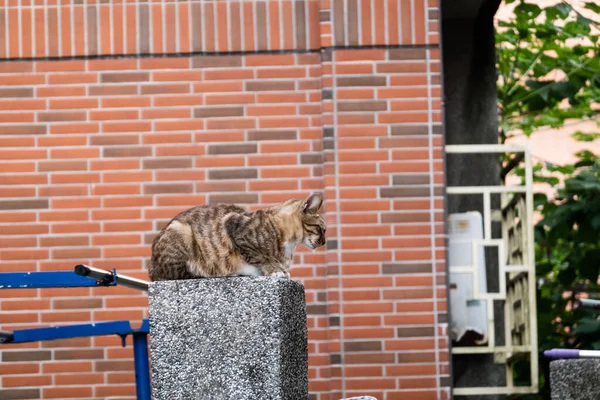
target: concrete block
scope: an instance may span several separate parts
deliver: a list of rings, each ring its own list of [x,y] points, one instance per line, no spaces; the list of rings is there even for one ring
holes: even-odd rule
[[[600,360],[592,359],[567,359],[565,360],[557,360],[550,363],[551,398],[554,400],[595,400],[600,399]]]
[[[308,356],[305,297],[303,285],[293,280],[270,277],[233,277],[172,281],[151,282],[149,289],[150,350],[152,382],[152,397],[156,400],[192,399],[205,400],[308,400]]]

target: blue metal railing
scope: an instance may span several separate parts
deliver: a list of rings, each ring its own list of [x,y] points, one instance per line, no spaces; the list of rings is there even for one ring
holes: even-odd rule
[[[50,327],[23,329],[10,332],[0,332],[0,344],[33,342],[82,337],[117,335],[121,337],[123,346],[126,345],[126,337],[131,334],[133,338],[134,359],[136,382],[136,396],[138,400],[150,400],[151,396],[148,353],[149,320],[145,319],[139,328],[132,328],[130,321],[117,321]],[[41,288],[59,288],[113,286],[120,285],[147,291],[148,283],[142,280],[122,275],[117,275],[116,270],[107,271],[84,265],[77,265],[73,271],[63,271],[16,273],[0,273],[0,289]]]

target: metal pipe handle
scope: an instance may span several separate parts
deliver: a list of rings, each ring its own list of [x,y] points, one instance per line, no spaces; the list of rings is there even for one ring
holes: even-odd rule
[[[76,275],[87,277],[101,281],[105,281],[110,282],[114,280],[116,284],[122,286],[144,291],[148,291],[149,282],[139,279],[120,274],[116,274],[116,281],[113,272],[81,264],[74,266],[74,271]]]

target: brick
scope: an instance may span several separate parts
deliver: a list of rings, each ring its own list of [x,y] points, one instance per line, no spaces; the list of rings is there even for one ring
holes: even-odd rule
[[[384,353],[358,353],[354,354],[346,354],[344,360],[346,364],[392,364],[395,362],[395,358],[394,354]]]
[[[45,209],[49,207],[48,199],[22,199],[18,200],[0,200],[0,210],[12,210],[35,209]]]
[[[99,123],[82,123],[78,124],[72,123],[68,123],[66,124],[52,124],[50,127],[50,134],[77,134],[94,133],[99,132]]]
[[[425,263],[415,263],[403,264],[387,263],[382,264],[382,274],[416,274],[431,273],[432,269],[431,264]]]
[[[95,135],[89,137],[90,144],[95,146],[118,145],[130,145],[139,143],[139,135]]]
[[[48,83],[52,85],[59,84],[70,84],[79,83],[83,84],[96,83],[98,82],[98,78],[97,74],[93,73],[70,73],[68,74],[48,74]]]
[[[192,195],[184,196],[179,195],[175,196],[163,196],[157,197],[157,206],[179,206],[183,205],[188,206],[199,205],[205,203],[206,199],[205,195]]]
[[[156,181],[196,181],[205,179],[205,170],[188,170],[186,171],[156,171]]]
[[[210,130],[217,129],[221,130],[224,129],[238,130],[245,129],[251,129],[256,127],[256,121],[253,119],[221,119],[219,120],[208,120],[206,128]]]
[[[87,360],[98,359],[102,359],[104,356],[104,351],[101,349],[85,349],[80,350],[56,350],[54,353],[54,360],[71,360],[82,359]]]
[[[147,84],[141,85],[141,95],[167,94],[173,94],[190,93],[190,85],[186,83],[187,84]]]
[[[92,189],[92,194],[95,195],[105,196],[106,195],[135,195],[140,194],[140,186],[136,184],[124,185],[126,184],[119,185],[117,184],[113,185],[107,184],[109,185],[95,185]]]
[[[102,181],[108,183],[134,182],[152,181],[152,172],[137,171],[135,172],[107,172],[103,173],[102,177]]]
[[[430,187],[411,187],[413,188],[405,187],[400,188],[380,188],[380,196],[385,198],[398,197],[428,197],[430,194]]]
[[[193,120],[163,121],[159,121],[155,122],[155,131],[179,131],[186,130],[184,131],[195,130],[199,130],[204,129],[204,121],[201,119],[197,120]]]
[[[135,85],[116,85],[114,86],[103,85],[99,86],[89,86],[88,93],[91,96],[105,96],[128,95],[133,95],[138,94],[138,87]]]
[[[296,117],[284,116],[286,117],[263,119],[259,120],[259,128],[290,128],[307,127],[311,124],[307,117]]]
[[[269,141],[260,143],[259,148],[259,152],[264,154],[267,153],[290,153],[307,152],[311,150],[310,143],[298,143],[300,142],[290,140],[286,142],[273,141]]]
[[[133,371],[134,367],[133,360],[128,360],[126,361],[96,361],[96,366],[95,370],[99,372],[114,371]]]
[[[251,204],[258,203],[258,195],[249,193],[233,193],[229,194],[210,194],[208,203],[211,204],[225,203],[228,204]]]
[[[391,135],[394,136],[411,135],[409,136],[428,135],[428,127],[425,125],[392,125],[390,131]]]
[[[402,338],[413,337],[425,337],[434,336],[434,327],[402,327],[397,329],[397,336]]]
[[[416,49],[404,48],[399,49],[390,49],[388,54],[390,60],[425,60],[426,56],[426,49],[422,49],[420,48]]]
[[[31,162],[14,162],[4,163],[0,162],[0,169],[5,173],[28,172],[35,172],[35,163]]]
[[[92,236],[92,244],[96,246],[116,245],[133,244],[139,244],[140,240],[139,235],[101,235],[97,236]]]
[[[46,221],[69,221],[88,220],[88,214],[87,210],[79,211],[52,211],[40,212],[39,216],[39,220],[43,222]]]
[[[32,110],[40,110],[45,109],[45,101],[36,99],[34,100],[12,99],[8,100],[0,100],[0,110],[7,111]]]
[[[143,169],[169,169],[188,168],[192,168],[192,160],[185,158],[173,158],[171,159],[164,158],[160,159],[147,159],[143,160]]]
[[[192,143],[192,133],[181,133],[161,134],[153,133],[151,134],[143,136],[142,141],[145,144],[156,144],[167,143],[171,144],[178,143]]]
[[[116,159],[111,160],[90,160],[90,170],[113,170],[134,169],[138,169],[140,165],[140,160]]]
[[[39,365],[30,363],[14,363],[6,365],[0,365],[0,376],[7,375],[35,374],[39,373]],[[22,300],[25,303],[29,303],[29,301]],[[13,303],[18,303],[21,301],[17,301]],[[7,304],[6,302],[2,304]]]
[[[87,161],[43,161],[38,163],[38,170],[41,172],[69,171],[78,171],[87,170]]]
[[[198,182],[195,184],[196,192],[206,193],[217,192],[240,192],[246,190],[246,183],[243,181],[235,181],[233,182],[225,180],[224,181],[202,182]]]
[[[216,105],[229,104],[233,105],[248,104],[252,104],[255,102],[255,98],[254,94],[243,93],[235,95],[233,94],[206,94],[206,104],[211,105]]]
[[[103,157],[146,157],[152,155],[152,147],[147,147],[134,146],[130,147],[107,147],[103,149]]]
[[[90,321],[91,313],[87,311],[69,312],[55,312],[42,315],[42,322],[48,323],[49,322],[61,322]]]
[[[293,65],[295,61],[295,55],[281,54],[283,55],[249,55],[245,57],[245,67],[256,66],[273,66],[275,65],[280,66],[289,65]]]
[[[44,237],[40,238],[40,245],[43,247],[52,247],[75,246],[84,246],[89,244],[89,238],[86,236],[64,236],[62,237]],[[87,214],[87,211],[84,212]]]
[[[49,101],[49,109],[81,109],[96,108],[98,105],[98,100],[94,98],[77,98],[73,99],[53,99]]]
[[[393,88],[382,88],[378,89],[378,96],[380,99],[399,98],[412,98],[410,99],[419,98],[427,98],[427,88],[409,88],[395,87]]]
[[[177,109],[171,108],[173,109],[164,109],[142,110],[142,119],[146,120],[157,119],[188,119],[192,115],[190,108],[181,108]]]
[[[252,141],[275,140],[293,140],[297,139],[297,132],[294,130],[264,130],[260,131],[248,131],[247,136],[248,140]]]
[[[52,250],[52,259],[80,259],[99,258],[101,254],[101,249],[97,248],[86,248],[80,247],[76,249],[56,249]]]
[[[78,147],[80,148],[56,149],[51,149],[50,154],[51,158],[56,159],[84,158],[87,159],[98,158],[100,155],[100,150],[97,148],[92,148]]]
[[[5,123],[15,123],[34,122],[35,118],[34,112],[8,112],[4,113],[0,113],[0,122]]]
[[[144,184],[144,194],[157,194],[180,193],[190,193],[194,192],[192,184],[185,184],[181,183],[171,184],[163,183],[161,184]]]
[[[0,238],[0,248],[14,248],[33,247],[37,247],[37,240],[34,238]]]
[[[387,101],[340,101],[337,105],[337,110],[340,112],[364,112],[387,111]]]
[[[373,74],[373,69],[374,69],[372,64],[363,64],[354,63],[350,64],[336,64],[335,69],[336,74],[341,75],[347,75],[368,74]]]
[[[179,71],[170,70],[162,71],[159,70],[152,73],[152,80],[158,82],[160,81],[165,82],[178,81],[185,82],[194,81],[198,81],[202,80],[202,71],[189,71],[191,70]],[[188,63],[189,61],[184,58],[180,59]],[[160,59],[155,59],[156,62]]]
[[[228,144],[224,145],[208,145],[208,154],[218,155],[225,154],[249,154],[257,152],[257,144]]]
[[[297,107],[294,105],[281,106],[281,105],[276,106],[266,105],[259,105],[255,106],[249,105],[246,108],[246,116],[264,116],[287,115],[297,115]]]
[[[41,398],[40,393],[40,389],[38,388],[26,389],[0,389],[0,397],[4,400],[23,400],[36,399]]]
[[[33,88],[0,88],[0,98],[16,98],[29,97],[33,97]]]
[[[104,383],[105,379],[104,374],[97,373],[89,374],[82,374],[81,373],[74,375],[55,375],[55,383],[57,386],[74,385],[95,385]]]
[[[355,61],[380,60],[385,60],[387,51],[386,50],[372,49],[361,49],[357,50],[344,50],[336,51],[336,62]]]
[[[217,180],[234,179],[255,179],[258,177],[258,173],[256,169],[221,169],[223,170],[216,169],[212,169],[208,171],[208,178]]]
[[[142,82],[150,80],[150,74],[147,72],[114,72],[110,73],[106,72],[101,74],[100,75],[100,81],[104,83],[111,83],[134,82]]]
[[[80,399],[90,397],[92,396],[92,389],[91,385],[86,387],[65,387],[45,388],[42,390],[43,398],[48,399],[60,399],[69,398]]]
[[[336,81],[338,86],[347,87],[374,86],[386,86],[386,77],[382,76],[353,76],[351,77],[338,77]]]
[[[137,107],[149,107],[151,104],[151,97],[111,97],[109,98],[101,98],[101,106],[107,108]]]
[[[51,122],[74,121],[85,121],[87,117],[86,116],[86,112],[84,111],[76,112],[78,111],[60,112],[42,112],[38,113],[38,122]]]
[[[291,68],[263,68],[256,70],[256,77],[260,79],[266,79],[297,78],[302,78],[307,76],[307,72],[305,67],[293,67]]]
[[[41,350],[35,351],[2,351],[2,361],[5,362],[35,361],[39,361],[50,360],[52,355],[51,351]]]
[[[91,217],[92,220],[121,220],[136,219],[140,219],[141,215],[140,210],[120,209],[122,210],[114,209],[107,210],[92,210]]]
[[[257,103],[275,103],[279,104],[284,103],[303,103],[307,101],[307,93],[293,93],[257,93]]]
[[[271,80],[265,80],[263,81],[250,81],[246,82],[245,87],[247,91],[276,91],[295,90],[295,82],[291,80],[283,80],[279,81]]]
[[[261,178],[287,178],[294,177],[296,178],[306,176],[310,176],[310,169],[307,167],[278,167],[276,168],[265,168],[261,169]]]
[[[48,176],[46,175],[37,174],[33,175],[29,174],[19,175],[14,174],[10,175],[0,175],[0,185],[11,185],[46,184],[48,181]]]
[[[216,56],[202,56],[192,57],[192,68],[213,68],[236,67],[242,67],[242,56],[232,55],[218,55]]]
[[[93,121],[98,120],[102,121],[119,120],[135,120],[139,118],[139,114],[138,110],[103,110],[99,111],[90,111],[89,116],[90,120]]]
[[[244,108],[241,106],[233,106],[231,107],[203,107],[194,109],[194,118],[206,118],[227,117],[244,116]]]

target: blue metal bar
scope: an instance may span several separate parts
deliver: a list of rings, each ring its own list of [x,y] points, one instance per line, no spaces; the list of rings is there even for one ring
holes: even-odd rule
[[[139,329],[132,328],[129,321],[121,321],[103,322],[91,324],[86,324],[52,327],[38,328],[15,330],[9,338],[4,338],[0,335],[0,343],[22,343],[40,341],[82,337],[99,336],[117,334],[115,335],[125,336],[129,334],[139,333],[148,334],[149,330],[149,321],[145,319]]]
[[[140,333],[133,333],[134,359],[136,382],[136,396],[137,400],[151,400],[150,376],[148,354],[148,342],[147,333]]]
[[[116,282],[101,282],[81,276],[77,275],[71,271],[53,271],[51,272],[38,272],[16,273],[0,273],[0,289],[36,288],[55,288],[78,287],[116,286]]]

